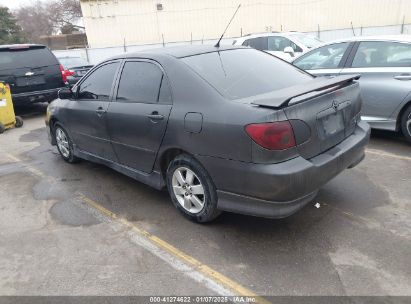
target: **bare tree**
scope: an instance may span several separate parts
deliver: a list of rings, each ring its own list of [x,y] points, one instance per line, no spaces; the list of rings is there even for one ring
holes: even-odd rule
[[[49,35],[62,33],[66,34],[71,33],[79,28],[76,25],[82,16],[80,3],[79,0],[54,0],[42,1],[39,0],[23,6],[16,10],[15,15],[19,25],[21,26],[29,42],[39,42],[39,37],[45,35]]]
[[[50,17],[50,13],[48,10],[48,5],[38,0],[33,3],[23,6],[16,10],[15,15],[19,25],[21,26],[28,42],[36,43],[39,42],[39,37],[43,35],[51,35],[54,30],[54,26],[52,22]]]
[[[62,31],[62,29],[72,28],[74,29],[73,25],[74,25],[78,22],[81,17],[82,19],[82,13],[80,3],[78,0],[55,0],[49,2],[49,11],[53,13],[50,15],[51,20],[55,27]]]

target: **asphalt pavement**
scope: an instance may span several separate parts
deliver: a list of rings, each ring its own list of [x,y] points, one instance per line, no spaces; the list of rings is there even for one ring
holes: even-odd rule
[[[211,224],[195,224],[182,217],[172,205],[167,192],[155,190],[103,166],[84,161],[72,166],[61,159],[56,148],[48,144],[44,121],[45,106],[38,105],[19,112],[25,119],[23,128],[9,130],[0,136],[0,295],[259,295],[411,295],[411,146],[399,135],[389,132],[373,132],[365,160],[356,167],[345,171],[323,187],[314,201],[293,216],[279,221],[227,213]]]

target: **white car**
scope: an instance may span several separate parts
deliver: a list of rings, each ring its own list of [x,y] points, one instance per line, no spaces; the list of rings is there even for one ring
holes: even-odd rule
[[[233,41],[233,45],[239,45],[248,46],[260,50],[265,51],[285,60],[291,61],[310,49],[322,44],[323,42],[317,38],[300,32],[281,32],[283,33],[269,32],[271,33],[251,34],[238,38]]]

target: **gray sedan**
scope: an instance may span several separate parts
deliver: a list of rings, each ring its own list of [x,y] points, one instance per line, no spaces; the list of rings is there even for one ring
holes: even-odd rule
[[[199,222],[212,221],[223,210],[259,216],[278,218],[290,215],[312,200],[320,187],[345,169],[355,166],[363,159],[365,146],[369,139],[369,126],[360,120],[361,101],[357,76],[346,76],[314,79],[311,75],[269,54],[249,48],[236,47],[190,46],[192,47],[167,48],[146,52],[126,54],[107,60],[95,67],[72,88],[59,91],[59,98],[49,105],[46,122],[52,144],[56,145],[63,159],[71,164],[80,158],[103,164],[157,189],[167,188],[175,207],[191,220]]]
[[[411,143],[411,36],[397,36],[356,37],[332,42],[319,47],[308,52],[295,60],[293,64],[298,67],[318,76],[361,74],[360,84],[363,101],[362,119],[368,122],[372,128],[396,131],[402,131],[406,139]]]

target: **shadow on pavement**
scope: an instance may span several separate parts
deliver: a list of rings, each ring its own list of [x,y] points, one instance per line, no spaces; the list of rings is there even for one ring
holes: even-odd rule
[[[35,104],[30,104],[28,105],[15,107],[15,114],[22,117],[24,119],[28,118],[44,116],[46,114],[46,110],[48,105],[48,103],[33,103]]]

